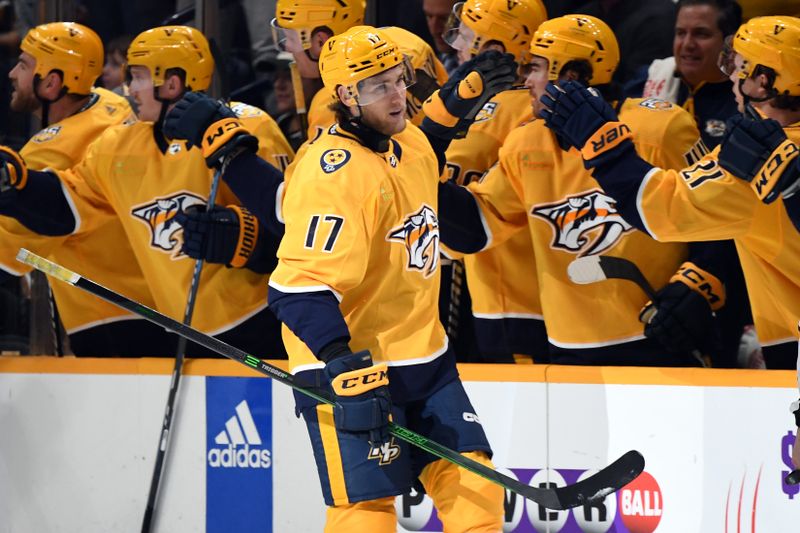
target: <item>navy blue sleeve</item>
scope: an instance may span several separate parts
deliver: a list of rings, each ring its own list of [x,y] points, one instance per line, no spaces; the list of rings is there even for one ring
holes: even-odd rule
[[[637,153],[632,141],[626,141],[619,146],[628,145],[625,149],[620,151],[617,157],[605,161],[594,168],[592,173],[605,192],[616,201],[616,208],[619,213],[629,224],[646,233],[648,233],[638,211],[637,200],[640,187],[644,178],[654,167],[641,158]]]
[[[246,151],[234,158],[229,164],[223,176],[225,182],[246,208],[258,218],[262,228],[277,235],[282,235],[284,230],[282,221],[278,219],[276,207],[278,189],[283,182],[283,173],[275,167],[255,154]]]
[[[269,307],[278,318],[282,322],[319,357],[320,351],[328,345],[337,340],[349,341],[350,337],[349,330],[339,308],[339,303],[333,293],[329,291],[294,293],[283,292],[270,285],[268,295]]]
[[[648,76],[649,65],[645,65],[640,67],[635,71],[627,82],[623,85],[623,94],[625,98],[638,98],[642,97]]]
[[[474,198],[467,189],[452,182],[439,183],[439,195],[438,195],[440,235],[443,243],[450,248],[461,253],[475,253],[481,250],[487,245],[488,237],[482,222],[479,208]]]
[[[36,171],[29,170],[27,184],[21,191],[14,190],[4,193],[5,201],[0,201],[0,214],[13,217],[30,230],[38,234],[48,236],[59,236],[68,235],[75,231],[76,221],[74,215],[66,197],[60,181],[56,175],[50,172]]]
[[[264,231],[260,230],[256,244],[244,267],[259,274],[266,274],[272,272],[277,265],[278,261],[276,254],[283,234],[277,235],[270,231]]]
[[[430,143],[437,158],[439,172],[440,176],[444,171],[447,160],[446,151],[451,142],[451,139],[441,138],[429,132],[425,127],[425,123],[423,120],[423,124],[420,127],[421,131],[425,134],[429,142]]]

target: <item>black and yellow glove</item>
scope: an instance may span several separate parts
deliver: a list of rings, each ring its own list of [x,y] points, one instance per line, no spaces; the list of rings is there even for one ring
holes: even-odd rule
[[[725,290],[723,284],[717,277],[689,262],[685,262],[671,278],[669,283],[656,293],[656,300],[645,305],[640,314],[640,320],[645,323],[644,333],[648,338],[652,338],[672,353],[690,353],[696,350],[707,351],[713,344],[713,313],[725,305]]]
[[[516,80],[517,64],[512,55],[492,50],[481,53],[455,69],[447,82],[424,102],[423,109],[425,116],[421,127],[428,133],[444,139],[455,139],[464,137],[478,112],[497,93],[510,89]]]
[[[20,190],[24,188],[27,183],[28,175],[28,171],[24,161],[20,154],[8,147],[0,146],[0,194],[13,190]]]
[[[190,257],[237,268],[248,266],[249,261],[256,247],[259,235],[259,224],[257,218],[244,207],[233,205],[225,207],[215,206],[208,210],[204,208],[195,208],[175,214],[175,221],[183,227],[183,245],[181,251]]]
[[[167,113],[164,123],[164,134],[171,139],[185,140],[189,148],[196,146],[201,147],[208,168],[218,168],[225,158],[241,151],[257,152],[258,148],[258,140],[244,126],[232,109],[220,101],[214,99],[203,93],[187,92]]]
[[[771,203],[780,195],[788,199],[800,186],[800,169],[798,165],[800,150],[796,144],[789,140],[780,124],[773,119],[755,120],[737,114],[727,121],[725,135],[722,140],[719,156],[719,165],[735,176],[749,182],[759,199],[765,203]]]
[[[388,424],[391,419],[391,400],[389,392],[388,366],[384,363],[374,364],[368,351],[353,353],[342,343],[338,343],[337,347],[326,359],[325,374],[330,381],[336,401],[334,408],[334,423],[337,429],[361,435],[375,446],[389,441],[390,437]]]

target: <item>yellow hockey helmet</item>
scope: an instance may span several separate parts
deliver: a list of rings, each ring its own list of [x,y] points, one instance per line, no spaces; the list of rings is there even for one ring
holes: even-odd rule
[[[534,35],[530,50],[531,54],[549,59],[548,79],[556,80],[565,64],[574,60],[587,60],[592,68],[592,76],[589,82],[593,85],[609,84],[621,58],[615,34],[606,23],[597,18],[587,15],[572,14],[549,20],[540,25]]]
[[[277,0],[276,7],[276,16],[272,23],[273,27],[296,30],[299,34],[303,49],[307,50],[311,45],[311,37],[315,28],[326,27],[335,35],[339,34],[352,27],[363,24],[365,8],[365,0]]]
[[[503,44],[505,51],[514,55],[517,60],[523,60],[528,51],[532,37],[538,26],[547,19],[546,9],[541,0],[468,0],[454,4],[453,13],[444,36],[445,41],[456,49],[467,48],[470,54],[476,55],[487,42],[497,41]],[[464,31],[461,24],[467,27],[470,31]]]
[[[743,80],[752,75],[758,65],[771,68],[776,74],[773,85],[778,94],[800,96],[800,19],[787,16],[769,16],[755,18],[742,25],[733,38],[732,45],[735,52],[741,55],[744,61],[740,76]]]
[[[359,96],[361,83],[370,78],[398,65],[403,65],[407,85],[413,82],[413,70],[408,59],[402,53],[398,45],[382,30],[369,26],[356,26],[329,39],[325,44],[319,60],[320,72],[325,88],[335,93],[337,86],[343,86],[349,91],[345,103],[357,103],[365,106],[368,102]]]
[[[179,68],[185,71],[187,89],[194,91],[206,91],[210,85],[214,69],[214,61],[207,39],[199,30],[186,26],[165,26],[151,29],[139,34],[132,42],[128,50],[127,59],[129,66],[147,66],[153,80],[154,88],[164,84],[165,74],[168,69]]]
[[[34,74],[43,77],[55,69],[63,73],[63,85],[67,93],[84,95],[89,93],[97,78],[101,75],[104,59],[104,51],[102,42],[97,34],[86,26],[69,22],[54,22],[34,27],[27,33],[20,46],[21,50],[37,59]]]
[[[415,34],[405,29],[394,26],[379,28],[386,37],[397,44],[401,53],[409,59],[411,66],[415,71],[422,71],[440,86],[447,81],[448,75],[444,67],[429,44]],[[406,114],[410,121],[418,126],[422,121],[425,115],[421,112],[422,105],[429,94],[424,95],[424,99],[419,97],[412,88],[407,94],[407,105]],[[418,83],[415,87],[423,85]]]

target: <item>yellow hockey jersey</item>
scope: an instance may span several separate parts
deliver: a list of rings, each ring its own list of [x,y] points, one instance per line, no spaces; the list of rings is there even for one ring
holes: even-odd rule
[[[374,152],[335,125],[313,142],[307,143],[304,153],[287,171],[283,210],[286,232],[279,249],[279,263],[270,280],[270,286],[284,293],[311,292],[329,290],[339,299],[339,307],[351,334],[350,347],[354,350],[370,350],[374,361],[396,366],[425,363],[434,360],[447,350],[447,340],[438,316],[439,268],[439,234],[437,212],[438,167],[436,157],[423,133],[408,122],[406,129],[392,138],[390,150],[383,154]],[[323,366],[305,345],[284,326],[284,339],[293,373]]]
[[[518,272],[521,277],[538,277],[541,302],[549,339],[552,344],[566,349],[589,349],[643,339],[643,327],[637,315],[648,299],[641,289],[629,281],[610,280],[590,285],[576,286],[567,277],[567,267],[574,258],[592,254],[603,254],[627,258],[637,264],[653,286],[659,288],[667,283],[686,257],[686,245],[659,243],[625,222],[615,209],[615,202],[602,191],[586,169],[578,150],[562,151],[553,133],[541,121],[536,120],[512,131],[500,152],[499,164],[489,171],[483,181],[468,186],[478,201],[490,233],[489,247],[503,241],[520,229],[527,228],[533,243],[536,260],[536,272]],[[671,104],[655,99],[632,99],[625,102],[620,112],[621,119],[631,126],[638,151],[646,159],[668,168],[682,168],[693,156],[699,142],[699,133],[690,114]]]
[[[81,274],[146,305],[152,306],[154,302],[132,250],[125,244],[125,234],[119,221],[113,220],[90,233],[65,237],[45,237],[30,231],[14,219],[0,216],[0,267],[15,275],[23,275],[32,269],[14,260],[20,247],[26,247],[57,262],[79,269]],[[69,168],[81,160],[88,146],[108,127],[136,120],[126,99],[104,89],[95,89],[87,107],[79,112],[45,128],[32,137],[20,152],[29,168],[36,170]],[[72,334],[94,326],[124,319],[140,319],[136,315],[83,291],[76,290],[59,281],[51,281],[50,285],[66,332]],[[117,243],[113,254],[107,251],[108,243]]]
[[[513,235],[505,242],[487,250],[464,257],[473,314],[476,318],[494,320],[506,318],[542,319],[542,311],[539,296],[539,289],[536,277],[523,274],[535,272],[535,260],[530,235],[522,231]],[[477,116],[466,137],[452,142],[447,151],[447,163],[448,177],[461,184],[477,180],[497,161],[500,149],[510,131],[533,118],[529,92],[525,89],[514,89],[500,93],[487,103]]]
[[[759,201],[749,184],[725,171],[718,163],[719,147],[695,164],[683,170],[660,170],[652,172],[645,177],[640,189],[639,213],[648,231],[654,238],[664,241],[685,241],[734,239],[745,277],[758,339],[765,346],[797,340],[797,324],[800,312],[800,235],[792,224],[781,201],[765,204]],[[800,122],[784,128],[786,134],[794,143],[800,143]]]
[[[307,138],[311,140],[315,139],[336,122],[335,113],[330,109],[330,105],[335,102],[335,95],[323,86],[314,96],[308,108],[308,123]]]
[[[195,261],[180,253],[182,229],[173,219],[178,210],[206,203],[212,177],[199,148],[188,149],[183,141],[171,142],[163,154],[154,140],[153,124],[148,121],[108,128],[89,148],[83,160],[67,171],[58,172],[74,210],[77,223],[75,234],[80,237],[116,220],[120,222],[152,293],[158,310],[177,320],[182,319]],[[231,269],[223,265],[207,263],[203,266],[192,326],[213,335],[227,331],[266,307],[266,281],[263,276],[246,269]],[[240,104],[233,107],[251,131],[259,132],[260,156],[274,164],[291,158],[292,152],[279,130],[261,122],[274,122],[265,112]],[[217,204],[224,205],[240,203],[223,181],[218,189]],[[107,242],[98,252],[114,256],[119,242]],[[265,132],[276,133],[265,138]]]

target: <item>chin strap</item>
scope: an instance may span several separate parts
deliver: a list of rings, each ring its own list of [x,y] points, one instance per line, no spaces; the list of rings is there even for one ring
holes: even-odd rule
[[[360,115],[357,117],[351,116],[347,121],[340,123],[340,127],[345,131],[354,135],[367,147],[372,150],[379,153],[384,153],[388,151],[390,147],[390,137],[383,134],[363,123]]]
[[[40,75],[36,74],[34,77],[33,84],[34,89],[33,93],[36,98],[41,104],[41,125],[43,129],[49,126],[49,113],[50,105],[56,102],[62,98],[67,94],[67,88],[63,84],[59,93],[55,99],[49,100],[40,96],[38,90],[42,80]]]

